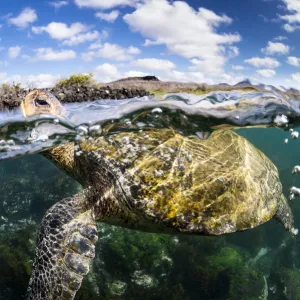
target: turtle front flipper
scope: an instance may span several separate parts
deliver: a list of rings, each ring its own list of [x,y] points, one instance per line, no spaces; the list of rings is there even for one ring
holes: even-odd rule
[[[95,255],[95,244],[98,238],[96,225],[90,209],[86,207],[86,192],[77,194],[73,197],[63,199],[48,210],[43,218],[37,242],[36,255],[32,273],[27,293],[27,299],[32,300],[55,300],[74,299],[76,293],[79,289],[84,275],[88,274],[90,262]]]

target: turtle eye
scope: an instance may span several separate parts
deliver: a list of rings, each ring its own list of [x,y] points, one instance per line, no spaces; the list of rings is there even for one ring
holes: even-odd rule
[[[44,100],[39,99],[35,99],[35,104],[38,106],[49,106],[48,102]]]

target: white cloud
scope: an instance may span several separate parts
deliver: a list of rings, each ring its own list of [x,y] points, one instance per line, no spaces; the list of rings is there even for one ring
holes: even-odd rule
[[[202,72],[183,72],[175,70],[171,70],[165,72],[160,75],[160,79],[162,80],[169,81],[187,82],[191,82],[204,83],[202,82],[211,83],[210,80],[210,79],[205,78],[205,77]]]
[[[281,41],[289,39],[285,36],[278,36],[273,39],[276,41]]]
[[[300,83],[300,73],[298,72],[293,74],[292,75],[292,79]]]
[[[98,9],[109,9],[113,8],[117,6],[136,6],[142,0],[74,0],[75,4],[79,6],[80,7],[84,7]]]
[[[71,24],[69,28],[66,23],[56,22],[52,22],[47,25],[48,26],[36,27],[32,27],[32,31],[36,34],[40,34],[44,32],[47,32],[50,36],[50,37],[54,39],[61,40],[68,39],[73,37],[80,33],[84,32],[88,30],[87,26],[79,22]]]
[[[95,72],[96,78],[100,80],[102,82],[108,82],[116,80],[120,78],[121,78],[119,73],[117,69],[114,65],[106,63],[102,65],[98,65],[100,66],[96,67]]]
[[[96,17],[102,20],[104,20],[108,22],[112,23],[117,19],[119,15],[119,11],[118,10],[114,10],[109,13],[107,13],[99,12],[95,14]]]
[[[14,59],[18,57],[21,51],[21,47],[19,46],[13,46],[15,47],[10,47],[8,50],[8,55],[10,59]]]
[[[105,39],[109,37],[109,32],[108,31],[103,29],[100,34],[100,39]]]
[[[300,67],[300,58],[294,57],[288,57],[287,62],[289,64],[293,66]]]
[[[257,70],[256,72],[263,77],[268,78],[274,77],[276,75],[276,71],[275,71],[271,69],[259,69],[261,70]]]
[[[8,21],[9,23],[14,25],[22,29],[23,29],[29,26],[29,24],[30,24],[36,21],[38,17],[37,16],[36,12],[34,9],[27,7],[29,8],[25,8],[17,17],[9,18]]]
[[[103,47],[102,40],[103,40],[107,38],[109,34],[108,33],[106,30],[102,30],[99,36],[98,40],[91,44],[90,45],[88,48],[89,50],[93,50],[102,48]],[[140,50],[136,48],[138,51]]]
[[[133,70],[128,71],[124,72],[119,72],[115,65],[109,64],[110,63],[105,63],[105,64],[97,66],[94,73],[95,73],[96,78],[101,82],[105,83],[117,80],[122,78],[133,77],[137,77],[149,75],[149,74]]]
[[[3,72],[0,72],[0,81],[1,81],[7,77],[7,73]]]
[[[282,0],[286,6],[286,11],[287,9],[290,13],[291,14],[281,15],[280,18],[285,21],[286,21],[286,24],[283,25],[283,28],[288,32],[293,32],[298,29],[300,28],[300,4],[299,0]]]
[[[32,31],[36,34],[40,34],[44,32],[48,33],[52,39],[61,40],[64,45],[72,46],[80,44],[88,41],[92,41],[102,37],[102,34],[107,31],[102,31],[101,35],[98,31],[88,31],[89,27],[79,22],[74,23],[69,26],[67,24],[59,22],[52,22],[46,26],[36,27],[32,27]]]
[[[36,61],[59,61],[68,60],[76,58],[76,52],[75,52],[72,50],[64,50],[56,51],[56,52],[51,48],[39,48],[34,50],[36,54],[34,58],[31,60]]]
[[[72,46],[76,45],[89,41],[97,40],[98,39],[100,35],[98,31],[95,30],[95,31],[79,34],[72,37],[68,39],[63,42],[64,45]]]
[[[62,1],[49,1],[48,3],[49,5],[55,7],[53,8],[58,9],[69,4],[68,1],[60,0]]]
[[[127,49],[120,46],[116,44],[106,43],[105,43],[101,49],[97,52],[97,57],[99,57],[116,60],[121,61],[130,60],[132,57],[128,54]]]
[[[122,73],[122,77],[120,78],[135,77],[140,77],[145,76],[150,74],[138,71],[128,71],[124,73]]]
[[[222,69],[226,62],[226,57],[224,56],[215,56],[213,61],[209,60],[202,60],[194,58],[189,61],[194,65],[187,68],[191,71],[199,71],[207,75],[208,76],[219,76],[223,71],[223,69]]]
[[[116,44],[106,43],[103,45],[98,45],[101,47],[95,51],[91,51],[83,53],[82,54],[82,58],[87,61],[91,60],[98,57],[120,61],[132,60],[134,54],[138,54],[139,52],[137,48],[130,46],[132,47],[125,48],[118,45]]]
[[[131,47],[128,47],[127,52],[128,54],[137,55],[141,53],[141,50],[138,48],[133,46],[129,46]]]
[[[33,75],[23,76],[16,74],[4,80],[5,83],[11,83],[15,82],[16,83],[20,83],[22,87],[27,88],[46,88],[54,86],[57,81],[57,80],[62,79],[60,75],[45,74]]]
[[[109,82],[123,78],[127,77],[144,76],[149,75],[149,73],[140,72],[135,70],[131,70],[124,72],[119,72],[115,65],[106,63],[99,66],[95,69],[95,74],[97,79],[101,82]],[[159,76],[161,80],[171,81],[188,82],[202,82],[207,81],[201,72],[181,72],[174,70],[166,70]]]
[[[165,70],[155,70],[157,71],[155,75],[160,79],[166,81],[189,82],[204,83],[212,84],[225,81],[230,84],[234,84],[241,81],[246,78],[242,75],[238,75],[230,73],[228,74],[224,73],[214,81],[206,77],[203,73],[199,72],[190,72],[188,71],[184,72],[172,69],[167,69]],[[97,79],[101,82],[109,82],[123,78],[127,77],[142,76],[151,75],[151,73],[147,73],[141,72],[135,70],[131,70],[123,72],[120,72],[115,65],[106,63],[97,67],[94,72]]]
[[[87,52],[81,53],[81,58],[85,61],[92,61],[96,56],[97,58],[97,51],[91,51]]]
[[[238,65],[232,65],[232,69],[235,70],[243,70],[246,68],[244,66]]]
[[[145,59],[138,59],[132,63],[137,67],[138,67],[150,70],[168,70],[173,69],[177,66],[174,63],[168,60],[165,60],[153,58],[149,58]]]
[[[225,73],[223,74],[222,74],[220,78],[220,79],[216,82],[221,83],[221,81],[231,85],[233,85],[246,79],[244,75],[240,75],[229,73],[230,74]]]
[[[159,45],[162,43],[159,41],[154,41],[147,39],[146,39],[143,45],[144,46],[146,47],[155,45]]]
[[[228,49],[228,56],[232,58],[237,56],[241,53],[239,53],[239,48],[235,46],[229,46]]]
[[[103,45],[100,40],[97,41],[91,44],[88,48],[89,50],[93,50],[98,49],[102,47],[103,47]]]
[[[252,57],[254,58],[244,60],[244,62],[245,62],[253,66],[258,68],[263,67],[272,68],[276,68],[280,66],[280,63],[275,59],[268,57],[263,58],[257,57]]]
[[[283,29],[290,33],[291,33],[300,28],[300,26],[287,24],[285,24],[281,27],[283,27]]]
[[[289,46],[282,43],[269,41],[267,46],[266,48],[262,48],[261,51],[267,55],[273,55],[277,54],[279,55],[288,54],[290,50],[290,48]]]
[[[199,61],[193,67],[192,71],[200,71],[207,75],[217,75],[223,72],[224,65],[230,55],[238,55],[238,49],[230,45],[241,40],[240,35],[236,33],[232,34],[228,33],[224,34],[219,34],[216,29],[222,24],[229,24],[233,21],[226,15],[217,15],[212,11],[204,8],[200,8],[196,11],[185,2],[181,1],[175,1],[171,3],[166,0],[148,0],[138,5],[135,11],[130,14],[126,14],[123,18],[133,31],[141,33],[145,38],[144,46],[159,45],[166,45],[169,52],[178,55],[191,59],[196,59]],[[155,21],[152,20],[155,14]]]
[[[290,87],[288,88],[293,88],[300,89],[300,73],[298,72],[299,73],[295,73],[290,76],[290,78],[286,78],[285,81],[285,86],[286,88]]]

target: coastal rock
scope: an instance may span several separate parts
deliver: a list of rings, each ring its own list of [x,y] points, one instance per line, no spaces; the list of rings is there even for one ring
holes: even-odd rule
[[[109,86],[95,87],[79,86],[81,87],[73,85],[69,86],[57,86],[52,88],[44,89],[49,91],[55,95],[62,103],[67,103],[89,101],[104,99],[122,99],[148,96],[151,94],[143,89],[129,89],[125,88],[113,89]],[[31,90],[13,86],[14,87],[8,88],[4,88],[0,89],[0,110],[11,110],[16,108],[20,106],[21,101]]]

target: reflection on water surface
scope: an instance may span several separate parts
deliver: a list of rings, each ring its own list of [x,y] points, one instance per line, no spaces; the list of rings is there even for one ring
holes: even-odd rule
[[[289,116],[285,107],[266,106],[263,117],[262,110],[252,110],[251,117],[247,115],[240,104],[241,114],[226,109],[224,119],[198,115],[196,108],[184,113],[180,104],[191,106],[190,102],[177,99],[163,105],[149,105],[145,99],[135,111],[131,108],[122,115],[116,115],[113,124],[108,120],[109,102],[103,105],[101,112],[95,113],[98,103],[88,104],[92,108],[90,124],[87,119],[88,114],[76,114],[76,107],[70,107],[70,123],[63,120],[57,124],[50,118],[27,121],[19,119],[19,123],[12,123],[13,118],[2,124],[1,136],[3,143],[0,158],[4,159],[0,164],[0,190],[1,194],[0,213],[0,259],[2,267],[0,273],[0,299],[19,299],[25,293],[33,259],[36,231],[43,215],[48,208],[59,200],[76,193],[81,188],[75,181],[38,154],[5,160],[6,157],[27,152],[39,152],[54,143],[59,143],[81,137],[86,138],[85,130],[96,124],[101,124],[101,134],[115,134],[121,131],[146,131],[156,128],[170,127],[184,135],[194,134],[201,137],[207,132],[206,137],[223,123],[228,124],[260,150],[275,164],[278,169],[285,196],[289,197],[290,186],[300,186],[300,178],[292,173],[293,166],[300,164],[298,155],[299,139],[291,140],[291,134],[282,123],[283,128],[246,128],[236,129],[237,125],[262,124],[274,125],[274,119],[279,115],[285,113]],[[299,266],[300,243],[273,220],[252,230],[219,237],[206,237],[144,233],[98,223],[100,239],[91,271],[84,281],[82,287],[75,299],[136,299],[142,297],[149,299],[294,299],[300,298],[299,283],[300,277]],[[290,203],[295,219],[295,227],[300,228],[300,207],[297,199]],[[297,132],[296,103],[290,110],[293,130]],[[49,139],[37,141],[37,137],[45,133]],[[225,102],[215,97],[212,105]],[[169,108],[179,102],[181,110]],[[228,100],[231,105],[236,105],[236,99]],[[209,113],[220,114],[218,110]],[[284,144],[286,137],[290,142]],[[54,129],[54,134],[48,134]]]

